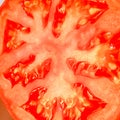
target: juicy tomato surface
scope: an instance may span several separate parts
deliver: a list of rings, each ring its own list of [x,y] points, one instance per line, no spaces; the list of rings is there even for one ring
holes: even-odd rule
[[[0,9],[0,97],[14,120],[120,120],[120,1],[118,0],[5,0]]]

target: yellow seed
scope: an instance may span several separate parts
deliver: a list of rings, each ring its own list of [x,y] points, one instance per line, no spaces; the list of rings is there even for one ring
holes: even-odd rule
[[[112,37],[112,33],[110,32],[106,32],[104,36],[106,38],[104,39],[110,40]]]
[[[85,25],[87,23],[87,19],[85,18],[84,18],[79,21],[79,25]]]
[[[36,101],[31,101],[30,104],[32,106],[36,106],[37,105]]]
[[[114,70],[118,67],[113,63],[108,63],[108,65],[111,70]]]
[[[19,72],[19,68],[15,68],[13,72],[14,74]]]
[[[114,77],[113,80],[115,84],[119,85],[120,83],[120,79],[116,77]],[[120,74],[120,73],[119,72],[119,74]]]
[[[93,15],[98,12],[99,12],[99,9],[97,8],[90,8],[89,10],[89,14],[92,15]]]
[[[24,5],[26,6],[30,6],[30,1],[24,1]]]
[[[77,107],[75,109],[76,116],[76,120],[78,120],[80,118],[81,114],[81,113]]]
[[[67,104],[67,108],[71,108],[75,105],[74,100],[73,98],[70,98],[66,99]]]
[[[40,103],[37,107],[37,112],[38,114],[41,113],[42,109],[43,111],[43,107]]]

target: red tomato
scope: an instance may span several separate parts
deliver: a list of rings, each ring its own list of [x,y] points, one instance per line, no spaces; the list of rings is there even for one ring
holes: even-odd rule
[[[14,120],[120,120],[120,56],[119,52],[120,40],[120,4],[118,0],[59,0],[61,1],[55,0],[6,0],[2,5],[0,9],[0,62],[0,96]]]

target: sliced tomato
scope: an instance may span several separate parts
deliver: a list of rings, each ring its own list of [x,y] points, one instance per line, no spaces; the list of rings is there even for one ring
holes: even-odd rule
[[[35,0],[6,0],[0,8],[0,44],[0,96],[14,120],[112,120],[120,120],[120,60],[119,54],[120,38],[120,22],[119,11],[120,13],[119,1],[107,0]]]

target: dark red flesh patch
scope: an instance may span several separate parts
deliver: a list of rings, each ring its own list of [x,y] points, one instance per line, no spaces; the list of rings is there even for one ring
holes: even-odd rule
[[[4,43],[3,52],[10,52],[10,51],[15,49],[19,47],[20,46],[25,43],[23,40],[17,40],[17,35],[19,31],[20,31],[24,33],[29,33],[30,32],[30,28],[27,28],[18,23],[14,22],[10,20],[7,20],[6,23],[6,25],[4,33]]]
[[[106,2],[102,2],[96,1],[97,2],[93,1],[90,1],[88,0],[87,3],[88,4],[93,8],[95,8],[99,9],[99,11],[95,13],[88,18],[91,23],[95,23],[101,16],[107,9],[108,11],[108,6]]]
[[[112,37],[112,33],[110,32],[103,32],[99,34],[98,37],[100,41],[101,44],[108,43]]]
[[[45,77],[49,72],[51,68],[52,59],[50,58],[46,59],[38,68],[38,72],[39,76],[37,76],[41,79],[45,78]]]
[[[54,15],[53,28],[53,33],[57,38],[61,33],[61,28],[63,23],[65,19],[66,13],[66,8],[67,10],[66,5],[66,1],[60,1],[60,3],[56,6],[56,10]]]
[[[120,59],[119,61],[120,57],[119,51],[120,47],[119,48],[120,44],[120,34],[119,32],[115,34],[115,35],[109,32],[103,32],[99,34],[98,37],[100,41],[100,45],[101,43],[103,46],[99,53],[98,54],[99,57],[102,58],[104,57],[103,66],[98,68],[97,70],[95,74],[95,75],[100,77],[101,76],[107,77],[108,78],[112,80],[115,78],[113,77],[118,77],[118,74],[117,74],[120,68]],[[104,44],[106,46],[104,49]],[[99,63],[99,58],[98,61]]]
[[[56,101],[55,99],[50,101],[47,101],[47,102],[43,100],[45,98],[43,98],[45,93],[47,92],[47,88],[41,87],[37,87],[39,88],[34,88],[36,89],[32,90],[29,96],[29,98],[27,102],[21,106],[21,107],[27,111],[28,112],[32,114],[36,119],[37,120],[48,120],[46,119],[52,120],[53,118],[54,112],[56,105]]]
[[[105,0],[104,2],[102,1],[97,1],[99,0],[93,1],[95,0],[91,1],[93,0],[84,0],[88,2],[85,2],[93,7],[95,7],[101,9],[108,9],[108,6]]]
[[[100,59],[104,61],[100,61],[101,64],[102,62],[102,65],[97,66],[97,64],[95,65],[96,64],[91,64],[85,61],[76,61],[75,58],[68,58],[66,63],[68,66],[70,70],[72,70],[75,75],[81,75],[88,76],[93,78],[100,77],[106,77],[110,79],[111,80],[113,80],[115,76],[118,77],[118,72],[120,68],[120,56],[119,51],[120,47],[119,49],[120,43],[120,35],[119,31],[118,33],[114,35],[108,31],[100,33],[99,33],[97,37],[98,38],[100,43],[99,44],[103,45],[102,49],[98,52],[98,58],[96,62],[98,62],[98,64]],[[89,73],[93,72],[92,73],[92,74]]]
[[[113,37],[110,41],[110,45],[115,49],[120,49],[120,32],[118,32],[118,33],[113,36]]]
[[[32,114],[32,116],[33,114],[36,119],[37,117],[37,120],[42,119],[40,120],[44,120],[46,119],[42,116],[38,114],[37,114],[36,110],[37,112],[37,105],[39,101],[44,95],[47,91],[47,89],[43,87],[40,87],[33,89],[30,94],[29,97],[28,101],[23,105],[21,107]]]
[[[24,72],[22,71],[26,68],[24,67],[28,67],[26,66],[30,64],[35,60],[35,56],[34,55],[30,55],[28,59],[21,62],[19,62],[15,65],[10,68],[4,73],[4,77],[9,80],[10,80],[12,87],[15,87],[13,86],[19,83],[22,83],[24,85],[28,84],[26,83],[25,82],[26,77]]]
[[[32,12],[33,12],[38,9],[39,10],[41,11],[40,15],[42,19],[43,27],[44,28],[47,26],[48,22],[50,9],[52,4],[52,0],[24,0],[22,1],[23,7],[23,8],[28,16],[34,18],[34,16]]]
[[[99,69],[98,69],[95,74],[96,76],[103,77],[111,78],[111,76],[108,72],[107,68],[103,67]]]
[[[85,20],[87,18],[89,22],[94,23],[95,23],[108,8],[108,6],[106,2],[95,1],[91,1],[87,0],[85,1],[80,0],[82,1],[73,0],[75,1],[69,0],[60,0],[58,4],[57,3],[54,15],[54,18],[52,26],[52,32],[55,37],[59,37],[60,36],[62,31],[62,27],[66,19],[66,16],[69,12],[70,8],[74,8],[79,11],[76,12],[80,12],[80,9],[82,9],[82,11],[88,11],[84,14],[86,14]],[[34,11],[38,10],[41,11],[40,15],[42,19],[43,27],[43,28],[47,26],[49,18],[51,8],[52,4],[52,0],[45,0],[47,1],[41,0],[42,1],[36,0],[24,0],[22,1],[23,7],[23,8],[27,14],[29,16],[33,18],[34,18],[34,14],[33,16]],[[94,13],[95,14],[89,15],[91,14],[88,14],[89,9],[92,9],[90,8],[95,8],[99,9],[99,11]],[[90,6],[85,8],[82,8],[83,4],[85,6]],[[76,25],[80,27],[77,22]],[[43,11],[45,12],[42,12]],[[74,15],[74,12],[73,13]]]
[[[57,107],[60,107],[62,111],[63,116],[63,120],[74,120],[76,119],[87,120],[87,117],[93,112],[99,108],[104,108],[106,104],[105,102],[104,102],[100,99],[96,97],[85,87],[80,83],[76,83],[73,85],[74,89],[81,89],[83,101],[80,100],[82,99],[79,99],[80,94],[74,98],[66,98],[68,99],[60,98],[55,98],[52,100],[48,100],[48,101],[44,103],[44,95],[47,91],[47,89],[42,87],[39,87],[32,90],[30,94],[27,102],[21,106],[24,109],[28,112],[32,114],[37,120],[45,120],[49,118],[49,120],[52,120],[55,114],[55,110],[57,106],[55,105],[60,105]],[[47,116],[47,112],[49,112],[49,116]],[[72,101],[74,101],[73,106],[72,103],[71,105]],[[81,114],[78,114],[79,113]]]
[[[24,86],[25,86],[31,82],[32,82],[37,79],[44,79],[49,72],[50,71],[52,59],[49,58],[43,61],[43,62],[40,66],[38,65],[40,67],[37,67],[28,72],[27,73],[25,69],[28,67],[26,66],[28,66],[34,62],[35,58],[35,56],[34,55],[31,55],[30,54],[29,59],[19,62],[14,66],[8,69],[4,74],[5,78],[9,80],[10,80],[10,81],[12,85],[13,86],[19,83],[20,83]]]
[[[72,98],[67,98],[69,99],[65,100],[61,98],[59,102],[60,105],[62,109],[63,115],[63,120],[77,120],[75,119],[87,120],[88,116],[93,113],[93,112],[99,108],[104,108],[106,104],[105,102],[104,102],[100,99],[96,97],[91,93],[89,89],[85,87],[80,83],[75,83],[73,86],[75,89],[79,91],[81,88],[82,96],[78,92],[78,96],[72,100]],[[72,101],[74,101],[73,105],[71,105]],[[81,96],[81,99],[78,98]],[[83,98],[83,102],[82,100]]]

